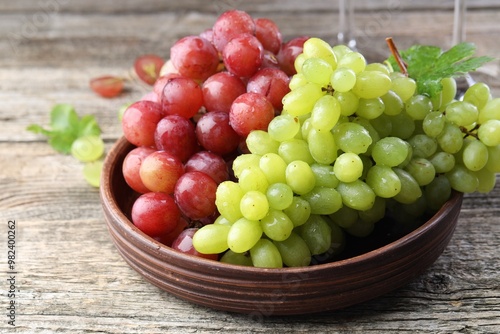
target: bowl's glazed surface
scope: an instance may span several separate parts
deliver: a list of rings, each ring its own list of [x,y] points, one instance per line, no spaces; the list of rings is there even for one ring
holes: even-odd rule
[[[441,254],[447,245],[454,231],[459,215],[463,197],[462,193],[454,193],[449,201],[432,217],[418,228],[396,240],[385,239],[382,231],[379,244],[356,240],[358,249],[367,249],[358,254],[352,253],[348,256],[333,262],[298,268],[266,269],[231,265],[179,253],[145,235],[132,224],[128,214],[136,195],[125,183],[121,168],[123,160],[133,146],[122,137],[112,148],[105,160],[101,183],[101,199],[106,222],[114,244],[127,263],[148,281],[162,289],[185,300],[217,309],[251,314],[257,316],[302,314],[339,309],[372,299],[404,285],[431,265]]]

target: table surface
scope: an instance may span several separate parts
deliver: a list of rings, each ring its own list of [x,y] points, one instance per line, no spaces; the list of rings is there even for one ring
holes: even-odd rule
[[[392,333],[411,332],[434,333],[500,333],[500,185],[489,194],[470,194],[465,197],[457,229],[450,243],[440,258],[425,272],[405,286],[374,300],[336,312],[290,317],[267,317],[257,322],[244,315],[217,311],[188,303],[154,287],[128,266],[115,249],[104,223],[98,190],[89,186],[82,177],[82,165],[73,158],[54,151],[43,138],[25,131],[30,123],[48,124],[50,107],[58,103],[71,103],[80,115],[94,114],[101,126],[108,151],[122,133],[116,113],[121,105],[139,99],[148,89],[137,84],[128,83],[126,93],[115,99],[99,98],[88,88],[90,78],[107,74],[128,76],[135,56],[147,53],[155,53],[168,57],[170,47],[175,40],[189,34],[196,34],[211,26],[221,11],[235,7],[243,9],[258,17],[267,17],[277,21],[286,40],[298,35],[318,36],[333,42],[336,38],[338,15],[336,1],[211,1],[113,1],[21,0],[0,2],[0,267],[1,314],[0,332],[42,333],[256,333],[268,331],[286,333]],[[359,47],[372,60],[382,60],[387,54],[384,38],[391,35],[402,48],[415,43],[449,46],[452,28],[452,1],[439,2],[377,1],[358,1],[355,18]],[[499,65],[500,3],[492,1],[473,1],[466,20],[466,40],[476,43],[479,54],[498,58],[474,74],[474,78],[489,83],[494,96],[500,96]],[[15,296],[7,298],[10,286],[7,262],[8,252],[8,228],[12,221],[16,223]],[[15,328],[8,323],[7,310],[12,299],[16,304]]]

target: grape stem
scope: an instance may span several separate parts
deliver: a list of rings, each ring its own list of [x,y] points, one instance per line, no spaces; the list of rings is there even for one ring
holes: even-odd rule
[[[407,65],[402,58],[392,38],[393,37],[387,37],[386,40],[388,46],[398,65],[400,69],[401,73],[403,73],[407,78],[408,76]]]
[[[465,134],[464,138],[468,137],[469,136],[473,137],[477,139],[478,139],[478,136],[476,130],[478,130],[480,126],[478,123],[473,129],[469,130],[466,128],[462,126],[460,128],[461,132]]]

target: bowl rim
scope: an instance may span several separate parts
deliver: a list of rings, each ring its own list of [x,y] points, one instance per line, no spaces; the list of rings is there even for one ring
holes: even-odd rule
[[[419,227],[394,241],[373,250],[348,258],[330,262],[300,267],[266,268],[230,264],[178,252],[140,231],[121,210],[111,188],[113,173],[117,167],[117,160],[125,149],[128,152],[135,147],[122,136],[113,144],[104,161],[102,170],[100,192],[101,202],[108,204],[111,216],[120,223],[115,224],[123,231],[135,236],[134,239],[144,248],[154,250],[164,256],[185,262],[187,266],[209,266],[214,270],[221,270],[233,272],[255,274],[264,273],[268,275],[277,275],[290,274],[295,275],[308,274],[314,271],[331,270],[352,265],[359,266],[366,262],[372,262],[384,255],[393,254],[405,245],[413,242],[422,235],[427,233],[463,199],[463,193],[454,191],[448,201],[431,217]]]

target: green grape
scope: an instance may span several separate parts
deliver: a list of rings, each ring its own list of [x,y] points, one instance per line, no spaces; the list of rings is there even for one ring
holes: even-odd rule
[[[302,195],[307,193],[311,191],[315,186],[315,177],[310,166],[307,162],[299,160],[295,160],[288,164],[286,170],[286,179],[287,183],[292,189],[296,194]]]
[[[308,266],[311,261],[311,253],[305,241],[296,233],[292,232],[288,239],[278,242],[274,240],[274,244],[277,248],[280,253],[283,262],[286,266],[291,267],[297,267]]]
[[[480,170],[475,172],[475,174],[478,180],[478,184],[477,191],[481,193],[487,193],[491,192],[494,188],[496,183],[496,175],[495,173],[490,171],[486,168],[484,168]]]
[[[489,120],[482,124],[480,126],[477,133],[479,140],[483,143],[488,146],[496,146],[500,144],[500,120]]]
[[[402,102],[405,102],[412,97],[415,93],[417,85],[414,79],[407,77],[398,72],[392,72],[390,78],[391,76],[391,85],[390,89],[395,93],[401,98]]]
[[[243,253],[248,251],[259,241],[261,237],[263,232],[259,221],[251,220],[244,218],[240,218],[231,226],[227,236],[227,242],[229,249],[236,253]]]
[[[254,267],[267,268],[283,268],[283,263],[280,252],[276,246],[269,240],[265,239],[260,239],[250,250],[250,256]]]
[[[479,110],[483,109],[487,102],[491,99],[491,95],[489,86],[480,82],[475,83],[467,89],[463,97],[463,101],[468,102],[476,106],[477,109]]]
[[[331,245],[329,251],[330,255],[333,256],[340,254],[341,254],[344,249],[346,244],[346,240],[345,235],[342,228],[340,227],[335,223],[331,221],[327,221],[331,229]]]
[[[492,147],[488,147],[488,153],[489,151],[488,157],[488,161],[485,167],[490,171],[496,173],[500,173],[500,145],[497,145]]]
[[[438,143],[442,150],[449,153],[454,154],[458,152],[462,148],[463,142],[463,136],[461,130],[455,125],[448,123],[446,123],[442,132],[437,138]]]
[[[465,193],[471,193],[477,190],[479,183],[479,181],[475,173],[466,168],[465,166],[457,164],[451,171],[445,174],[448,179],[450,183],[451,187],[457,191]]]
[[[496,98],[489,100],[479,112],[478,121],[479,124],[483,124],[487,121],[492,119],[496,119],[499,120],[500,118],[500,98]]]
[[[455,159],[454,155],[446,152],[440,151],[435,154],[429,158],[429,160],[433,165],[437,174],[445,173],[451,170],[455,165]]]
[[[218,254],[223,252],[228,249],[227,237],[231,226],[227,225],[215,224],[209,224],[204,226],[197,230],[192,239],[193,247],[199,252],[205,254]]]
[[[378,132],[372,125],[370,121],[362,117],[357,117],[353,119],[352,118],[352,123],[361,125],[363,127],[367,130],[372,140],[372,144],[369,145],[368,148],[365,153],[368,155],[371,155],[371,151],[374,143],[379,141],[380,140],[380,136]]]
[[[395,196],[393,198],[400,203],[409,204],[415,202],[418,198],[422,196],[422,191],[417,181],[413,177],[410,173],[400,168],[392,168],[397,175],[401,182],[401,189],[399,193]]]
[[[361,178],[362,179],[366,179],[368,171],[374,164],[370,156],[364,155],[360,155],[360,157],[363,163],[363,172]]]
[[[260,157],[259,161],[259,165],[258,165],[266,177],[269,184],[278,183],[286,183],[285,171],[287,165],[281,156],[275,153],[268,153]]]
[[[404,140],[408,139],[414,134],[416,126],[414,120],[407,115],[407,114],[403,112],[397,115],[391,116],[392,128],[391,136],[398,137]]]
[[[255,154],[241,154],[234,159],[232,165],[233,172],[237,179],[239,177],[241,173],[245,168],[252,167],[259,167],[260,159],[261,159],[261,155]]]
[[[411,160],[405,167],[405,171],[409,172],[417,182],[419,186],[423,186],[429,184],[435,178],[436,172],[433,164],[428,160],[424,158],[418,158],[418,157]]]
[[[485,144],[478,140],[465,141],[462,157],[463,164],[471,171],[478,171],[485,167],[488,160],[489,154],[488,150]]]
[[[437,111],[433,111],[428,113],[424,119],[422,126],[424,133],[430,137],[434,138],[441,134],[445,126],[446,121],[444,116],[441,112]]]
[[[292,76],[290,80],[289,85],[290,90],[294,90],[300,87],[305,85],[308,82],[304,75],[301,73],[296,73],[296,74]]]
[[[287,164],[291,162],[296,160],[300,160],[305,162],[311,165],[315,161],[310,152],[308,143],[306,141],[298,139],[293,139],[282,142],[279,147],[278,153]]]
[[[302,66],[302,70],[301,72],[309,82],[312,82],[322,86],[326,86],[329,84],[331,75],[333,74],[333,70],[331,65],[327,61],[320,58],[308,58],[303,62]]]
[[[315,187],[313,190],[302,196],[302,198],[309,202],[311,209],[311,214],[317,214],[326,215],[331,214],[339,210],[342,206],[342,199],[339,193],[334,188],[320,187]]]
[[[378,117],[384,113],[385,106],[381,98],[377,97],[377,98],[368,99],[360,98],[358,108],[356,112],[358,116],[369,120],[374,119]]]
[[[397,137],[385,137],[376,142],[373,147],[372,152],[372,157],[376,164],[383,165],[391,167],[397,166],[404,162],[408,155],[409,151],[407,143],[403,140]]]
[[[268,133],[270,137],[274,140],[278,142],[291,139],[299,132],[301,125],[300,125],[298,117],[293,117],[287,114],[283,114],[277,116],[272,119],[268,126]],[[279,146],[279,144],[276,144],[276,150]],[[265,154],[264,152],[259,154]],[[251,152],[254,153],[259,153],[257,152]]]
[[[228,219],[221,215],[219,215],[215,220],[213,223],[213,224],[218,225],[223,225],[230,226],[234,223],[228,220]]]
[[[227,250],[220,259],[219,261],[225,263],[237,265],[248,266],[253,266],[253,264],[251,258],[244,253],[236,253],[231,250]]]
[[[335,55],[337,60],[341,59],[342,57],[348,53],[353,52],[348,46],[341,44],[337,44],[332,47],[332,49]]]
[[[452,77],[448,77],[441,80],[442,90],[440,94],[441,96],[441,106],[440,110],[444,110],[448,104],[452,102],[457,94],[457,87],[456,80]]]
[[[302,74],[302,66],[305,61],[307,58],[307,56],[306,55],[302,53],[297,56],[294,61],[294,67],[296,71],[298,74]]]
[[[369,222],[367,222],[359,218],[354,222],[355,223],[347,228],[346,227],[346,232],[351,235],[356,237],[360,237],[361,238],[366,237],[372,233],[374,229],[374,224]]]
[[[288,238],[294,228],[294,224],[290,219],[283,211],[279,210],[270,209],[267,215],[263,218],[260,221],[263,232],[266,236],[272,240],[278,241],[282,241]]]
[[[372,143],[372,139],[368,130],[361,125],[354,123],[347,122],[338,124],[333,128],[334,140],[340,150],[357,154],[361,154],[366,152]]]
[[[359,218],[363,221],[367,223],[373,224],[379,221],[383,218],[384,218],[386,211],[386,200],[380,197],[376,197],[375,200],[374,205],[369,209],[364,211],[360,211],[359,214]]]
[[[276,210],[282,210],[290,206],[292,203],[294,195],[292,190],[290,186],[285,183],[272,183],[268,188],[266,194],[269,203],[269,207]]]
[[[390,71],[388,67],[385,64],[381,63],[374,62],[374,63],[367,64],[365,68],[365,71],[377,71],[390,75]]]
[[[331,228],[327,222],[322,216],[318,215],[311,215],[305,224],[301,225],[298,229],[299,236],[304,240],[308,247],[312,255],[318,255],[324,253],[330,249],[331,243]]]
[[[317,100],[325,94],[322,90],[320,85],[314,83],[308,82],[308,83],[293,90],[289,92],[284,96],[282,100],[283,104],[283,110],[292,116],[299,116],[307,114],[311,112]]]
[[[330,131],[337,123],[340,117],[341,113],[341,109],[340,104],[334,96],[330,95],[325,95],[318,100],[314,106],[310,118],[312,127],[318,130],[325,131]]]
[[[403,101],[400,96],[393,91],[394,90],[389,90],[388,92],[380,97],[383,102],[385,107],[384,110],[384,114],[392,116],[400,114],[403,110],[404,109],[404,105]]]
[[[356,111],[358,107],[359,102],[359,98],[351,91],[342,93],[337,91],[335,91],[333,96],[336,98],[340,105],[341,115],[345,116],[349,116],[353,115]]]
[[[361,53],[357,52],[351,52],[346,54],[340,59],[339,59],[337,67],[340,68],[347,68],[351,70],[356,74],[358,74],[365,70],[366,66],[366,62],[365,58]]]
[[[254,191],[258,191],[262,193],[266,192],[269,185],[266,175],[263,172],[258,166],[251,166],[244,168],[241,172],[239,176],[239,183],[240,187],[243,192]]]
[[[428,158],[436,152],[438,147],[437,141],[435,139],[424,134],[417,134],[408,139],[408,143],[412,146],[413,156],[417,157]]]
[[[71,153],[73,157],[82,162],[89,162],[97,160],[103,156],[104,150],[104,143],[100,136],[94,135],[89,135],[87,136],[83,136],[78,138],[72,143],[71,148]]]
[[[378,139],[386,137],[390,135],[392,131],[392,123],[389,116],[385,114],[383,114],[378,117],[369,121],[369,123],[377,133],[379,138]]]
[[[264,218],[267,214],[269,210],[269,204],[267,198],[265,194],[259,191],[252,190],[245,193],[241,199],[240,204],[240,209],[242,216],[248,220],[256,221]]]
[[[344,67],[339,67],[333,72],[330,78],[330,83],[332,87],[335,91],[343,92],[347,92],[351,90],[354,86],[356,81],[356,73],[352,69]]]
[[[374,71],[365,71],[358,74],[356,79],[356,83],[352,90],[357,96],[361,98],[370,99],[383,96],[385,94],[390,90],[391,86],[391,80],[388,75],[382,72]]]
[[[318,163],[325,164],[330,164],[334,162],[337,157],[337,146],[335,142],[334,137],[331,131],[327,130],[319,130],[312,128],[309,133],[307,139],[308,143],[309,151],[314,160]]]
[[[238,183],[231,181],[224,181],[218,185],[216,192],[216,198],[215,203],[219,213],[231,222],[235,222],[243,216],[240,209],[240,202],[244,194],[240,187]]]
[[[414,95],[406,102],[405,106],[406,114],[414,120],[422,120],[433,110],[433,106],[431,100],[427,96],[423,95]]]
[[[301,132],[300,130],[301,139],[303,139],[307,138],[311,128],[312,128],[312,121],[310,117],[306,118],[301,124]],[[310,116],[310,114],[309,114],[306,116]]]
[[[283,210],[284,212],[290,219],[293,223],[295,227],[299,226],[305,223],[309,217],[311,213],[311,207],[308,201],[305,200],[300,197],[294,196],[292,202],[290,206]]]
[[[475,123],[478,119],[479,112],[477,108],[472,104],[467,102],[461,101],[456,101],[447,105],[445,112],[445,116],[447,121],[454,124],[458,126],[467,126]]]
[[[340,194],[342,198],[343,204],[351,208],[362,211],[370,209],[373,206],[376,196],[373,190],[364,182],[360,180],[356,180],[356,181],[348,183],[344,183],[340,182],[337,188],[337,190]]]
[[[336,188],[339,183],[339,181],[335,174],[331,165],[326,165],[315,163],[310,166],[312,171],[315,176],[315,183],[316,187],[325,187]]]
[[[334,223],[343,228],[347,228],[351,226],[358,220],[359,216],[358,211],[347,206],[342,206],[339,210],[329,216],[329,217]]]
[[[401,190],[401,182],[397,174],[393,171],[391,167],[386,166],[382,165],[375,165],[368,170],[366,179],[366,183],[371,187],[377,196],[384,198],[391,198],[397,195]]]
[[[338,180],[342,182],[352,182],[358,179],[362,176],[363,170],[363,163],[360,157],[356,154],[347,152],[348,153],[342,153],[335,161],[333,168],[334,173]]]
[[[312,37],[305,41],[303,45],[303,54],[308,58],[314,58],[312,57],[320,58],[326,61],[331,65],[332,69],[336,69],[337,65],[337,59],[333,50],[331,46],[326,42],[320,38]]]
[[[246,139],[246,144],[249,151],[254,154],[262,155],[270,152],[277,153],[279,146],[279,142],[271,137],[270,133],[262,130],[252,130],[248,135]]]
[[[102,172],[103,161],[101,160],[95,160],[97,161],[86,162],[83,168],[83,175],[85,180],[92,186],[97,188],[100,186],[101,170]]]

